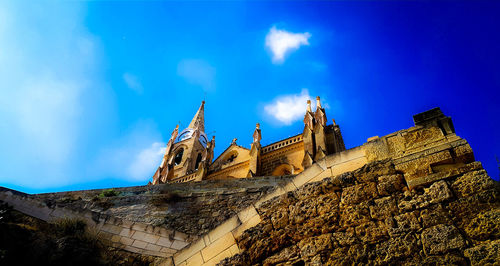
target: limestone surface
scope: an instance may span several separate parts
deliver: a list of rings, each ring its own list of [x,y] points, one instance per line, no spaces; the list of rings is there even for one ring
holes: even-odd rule
[[[351,265],[356,264],[385,265],[389,264],[428,265],[458,264],[463,265],[498,265],[500,261],[500,204],[499,199],[500,191],[495,181],[491,180],[477,162],[464,166],[468,171],[410,190],[391,160],[373,162],[358,170],[307,185],[266,202],[257,210],[263,220],[258,225],[245,231],[236,241],[241,253],[221,262],[222,265]]]

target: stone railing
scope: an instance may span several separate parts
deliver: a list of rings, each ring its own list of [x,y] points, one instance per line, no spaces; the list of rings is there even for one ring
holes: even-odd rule
[[[177,178],[170,181],[168,182],[171,183],[179,183],[186,182],[190,181],[195,180],[196,176],[197,176],[197,172],[191,174],[182,176]]]
[[[262,151],[263,153],[267,153],[284,147],[297,143],[301,142],[303,138],[302,134],[300,134],[283,140],[281,141],[270,144],[263,147],[262,146]]]

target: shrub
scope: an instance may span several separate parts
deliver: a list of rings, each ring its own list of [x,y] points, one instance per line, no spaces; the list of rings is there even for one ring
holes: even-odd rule
[[[61,235],[67,236],[70,235],[72,236],[83,235],[85,234],[86,224],[85,222],[79,219],[69,218],[63,218],[54,222],[54,229],[56,234]]]
[[[109,189],[102,191],[99,195],[99,197],[112,197],[117,196],[121,193],[119,192],[118,192],[113,189]]]

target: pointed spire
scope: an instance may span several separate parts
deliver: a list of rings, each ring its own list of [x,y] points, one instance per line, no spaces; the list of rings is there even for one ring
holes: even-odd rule
[[[309,100],[307,100],[307,112],[312,112],[311,105],[311,101]]]
[[[316,98],[317,104],[317,108],[322,108],[320,100],[320,96],[317,96]]]
[[[261,138],[262,140],[261,134],[260,125],[258,122],[256,125],[256,128],[253,134],[253,143],[260,143]]]
[[[205,101],[202,101],[201,105],[192,120],[188,127],[189,128],[194,129],[198,129],[203,132],[204,132],[204,107]]]
[[[317,123],[323,125],[321,126],[326,126],[327,120],[325,112],[321,105],[320,98],[318,95],[316,98],[317,104],[315,114],[315,119]]]

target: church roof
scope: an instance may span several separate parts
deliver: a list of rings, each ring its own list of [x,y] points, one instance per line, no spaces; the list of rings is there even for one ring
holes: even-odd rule
[[[201,132],[204,132],[204,107],[205,101],[202,101],[202,102],[199,108],[188,127],[189,128],[194,129],[198,128]]]

